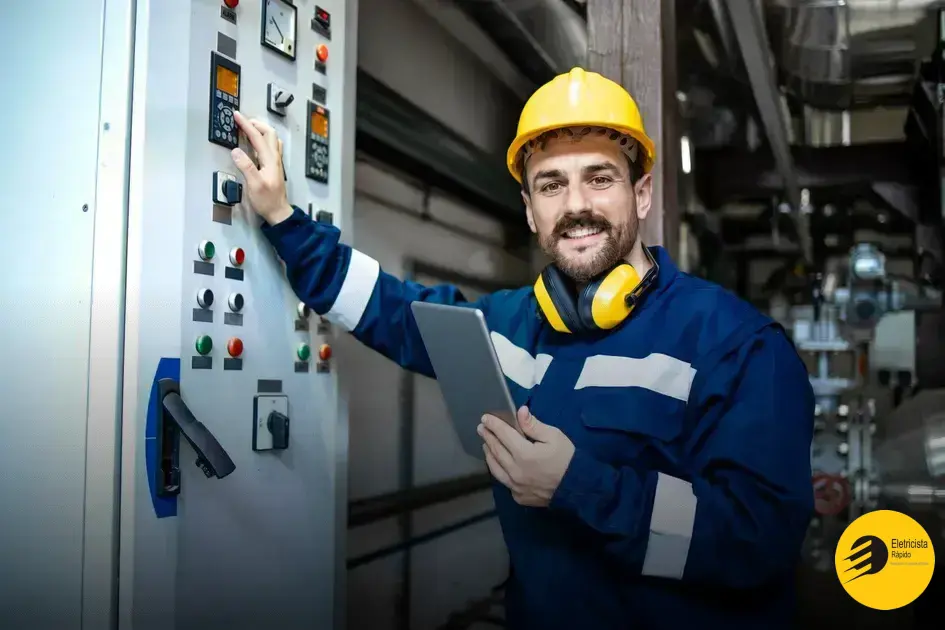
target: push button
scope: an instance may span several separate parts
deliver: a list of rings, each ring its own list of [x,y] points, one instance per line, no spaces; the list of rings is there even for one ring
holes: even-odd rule
[[[203,240],[198,247],[198,254],[202,260],[207,261],[211,260],[215,254],[215,247],[213,243],[208,240]]]
[[[297,351],[297,355],[298,359],[304,362],[309,360],[311,356],[311,351],[309,345],[305,343],[303,343],[298,346]]]
[[[214,296],[213,292],[209,289],[204,288],[199,290],[197,294],[197,301],[201,308],[208,308],[213,305],[214,300]]]
[[[240,312],[244,306],[245,302],[244,297],[239,293],[231,293],[228,299],[228,304],[231,311],[236,312]]]
[[[235,337],[230,339],[227,344],[227,350],[228,354],[232,357],[237,358],[241,356],[244,348],[241,339]]]
[[[332,355],[332,351],[331,347],[327,344],[323,344],[319,347],[318,354],[320,361],[328,361]]]
[[[211,352],[213,346],[212,339],[207,335],[201,335],[196,339],[195,344],[195,348],[198,354],[205,356]]]
[[[231,263],[235,266],[240,266],[244,263],[245,259],[245,251],[239,247],[235,247],[230,250],[229,258]]]

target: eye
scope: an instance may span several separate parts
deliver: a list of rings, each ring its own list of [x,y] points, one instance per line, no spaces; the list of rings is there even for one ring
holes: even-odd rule
[[[611,182],[611,179],[608,177],[600,175],[591,178],[591,184],[599,186],[605,185]]]
[[[549,182],[541,187],[541,192],[551,193],[555,192],[561,188],[561,184],[557,182]]]

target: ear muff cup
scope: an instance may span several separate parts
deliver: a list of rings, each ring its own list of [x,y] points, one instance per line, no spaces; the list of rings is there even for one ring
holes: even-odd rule
[[[609,330],[617,326],[629,316],[635,305],[634,293],[641,284],[640,276],[632,266],[624,263],[617,266],[607,273],[593,282],[587,284],[583,290],[577,305],[582,327],[586,330]]]
[[[570,280],[554,265],[547,265],[542,272],[541,277],[551,303],[565,327],[572,333],[584,332],[584,327],[578,312],[577,303],[577,295]]]

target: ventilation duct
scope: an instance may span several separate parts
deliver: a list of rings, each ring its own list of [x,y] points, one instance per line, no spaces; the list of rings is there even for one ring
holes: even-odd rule
[[[575,66],[584,66],[587,58],[587,24],[575,10],[570,7],[565,0],[455,0],[457,6],[479,26],[503,51],[525,76],[537,84],[542,84]]]
[[[820,109],[838,110],[903,104],[909,102],[914,82],[916,64],[928,51],[918,43],[923,40],[922,25],[930,15],[927,8],[941,3],[932,0],[765,0],[766,18],[771,45],[782,74],[781,79],[791,93],[804,103]]]

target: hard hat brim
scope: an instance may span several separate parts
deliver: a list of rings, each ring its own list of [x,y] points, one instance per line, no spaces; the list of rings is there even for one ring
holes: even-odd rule
[[[523,174],[517,170],[518,157],[519,153],[526,143],[545,132],[575,126],[595,126],[604,127],[630,136],[639,142],[644,150],[642,165],[643,173],[650,173],[656,157],[655,144],[650,137],[639,129],[614,124],[610,122],[581,120],[570,123],[558,123],[532,130],[528,133],[516,137],[511,144],[507,152],[507,167],[510,173],[517,182],[521,185]]]

